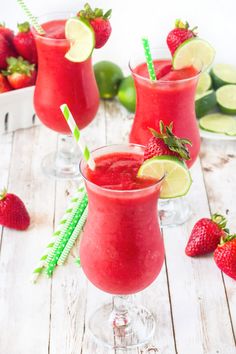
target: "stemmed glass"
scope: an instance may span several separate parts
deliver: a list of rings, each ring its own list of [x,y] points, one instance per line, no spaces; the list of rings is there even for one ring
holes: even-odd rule
[[[89,329],[95,339],[104,346],[119,349],[125,349],[142,346],[151,340],[155,328],[155,321],[151,313],[145,308],[134,304],[131,295],[144,289],[154,281],[160,272],[164,259],[164,247],[157,216],[157,202],[161,186],[162,180],[158,181],[153,185],[141,189],[131,190],[114,190],[101,187],[88,180],[86,173],[86,165],[83,160],[80,164],[81,174],[85,181],[88,197],[88,216],[80,246],[80,253],[81,265],[87,277],[95,286],[104,291],[114,295],[111,303],[97,309],[89,321]],[[120,152],[143,155],[144,147],[132,144],[125,145],[111,145],[97,149],[91,154],[95,158],[109,154]]]
[[[135,116],[130,135],[130,142],[145,145],[151,136],[151,134],[148,128],[153,128],[158,131],[161,119],[166,126],[173,122],[173,133],[181,138],[187,138],[193,143],[189,148],[191,159],[186,162],[189,168],[193,165],[199,153],[200,147],[200,136],[195,111],[195,93],[200,71],[195,75],[188,78],[173,81],[167,80],[162,80],[152,81],[147,77],[142,76],[137,72],[137,68],[145,64],[145,56],[141,47],[140,52],[130,59],[129,65],[135,84],[137,96],[137,102]],[[190,209],[184,198],[175,198],[177,199],[160,200],[159,204],[159,213],[162,226],[173,226],[184,223],[190,217]],[[162,48],[153,49],[154,66],[160,67],[163,64],[171,64],[170,53]],[[201,62],[198,66],[201,67]]]
[[[36,43],[38,55],[38,73],[34,96],[34,106],[37,115],[44,125],[60,134],[59,139],[58,151],[45,157],[42,163],[43,170],[47,175],[62,178],[71,178],[78,177],[79,173],[79,151],[70,134],[69,128],[60,110],[60,105],[66,103],[69,107],[79,128],[82,129],[88,125],[95,117],[99,103],[99,95],[93,70],[91,57],[85,61],[80,63],[72,62],[65,58],[65,54],[69,49],[70,45],[69,41],[65,39],[64,30],[65,22],[73,14],[66,12],[54,13],[39,17],[39,21],[46,32],[46,35],[42,36],[32,29]]]

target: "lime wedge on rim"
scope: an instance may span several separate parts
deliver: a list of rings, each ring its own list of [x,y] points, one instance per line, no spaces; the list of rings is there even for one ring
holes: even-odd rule
[[[94,31],[92,27],[88,22],[80,20],[78,17],[74,17],[67,20],[65,27],[65,34],[66,38],[70,41],[71,45],[70,50],[66,53],[65,57],[69,60],[73,62],[82,62],[88,59],[91,55],[93,51],[95,44],[95,36]]]
[[[197,87],[197,94],[201,94],[211,89],[212,83],[211,76],[206,72],[202,72],[199,76]]]
[[[177,49],[174,54],[172,61],[173,69],[178,70],[184,68],[184,67],[193,66],[200,71],[208,70],[207,69],[213,62],[215,55],[215,51],[213,47],[206,41],[202,39],[198,38],[192,38],[183,42]]]
[[[138,177],[147,177],[157,179],[161,179],[165,175],[162,185],[160,194],[160,198],[164,199],[175,198],[180,197],[186,195],[190,188],[192,181],[190,173],[187,167],[184,162],[179,160],[176,156],[161,155],[163,156],[156,156],[150,159],[144,161],[138,171]]]

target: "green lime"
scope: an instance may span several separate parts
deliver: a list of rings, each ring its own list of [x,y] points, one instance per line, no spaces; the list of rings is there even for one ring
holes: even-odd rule
[[[99,91],[100,95],[101,98],[106,99],[110,99],[114,98],[117,94],[119,86],[120,83],[123,78],[123,74],[121,68],[117,65],[109,61],[100,61],[94,65],[94,71]]]
[[[121,81],[118,92],[118,98],[120,102],[127,110],[131,112],[135,112],[136,104],[136,92],[133,78],[131,77],[133,76],[128,76]]]
[[[161,189],[160,198],[164,199],[169,198],[176,198],[187,194],[192,183],[191,175],[187,167],[183,161],[180,161],[176,156],[170,156],[165,155],[161,156],[156,156],[150,159],[144,161],[144,162],[139,169],[138,173],[138,177],[150,177],[159,180],[165,175]]]
[[[199,121],[200,128],[204,130],[216,133],[220,133],[228,135],[236,135],[236,119],[232,117],[219,113],[215,113],[213,114],[209,114],[201,118]]]
[[[210,90],[201,94],[197,94],[195,98],[195,108],[196,116],[199,118],[205,115],[214,108],[216,107],[216,95],[214,91],[212,90]]]
[[[207,69],[212,63],[215,55],[215,51],[213,47],[206,41],[202,39],[195,37],[185,41],[179,46],[174,54],[172,61],[173,68],[176,70],[184,68],[184,67],[193,66],[202,71]]]
[[[236,114],[236,85],[227,85],[220,87],[216,92],[216,96],[217,102],[221,111],[224,113],[232,115]]]
[[[214,86],[216,89],[224,85],[231,84],[236,84],[236,67],[232,65],[226,64],[218,64],[214,65],[211,71],[211,74]]]
[[[201,94],[209,90],[210,90],[212,83],[211,76],[206,72],[202,72],[199,76],[197,88],[197,94]]]
[[[71,46],[69,50],[66,54],[65,57],[69,60],[73,62],[82,62],[88,59],[91,55],[93,51],[95,43],[95,37],[93,29],[89,23],[81,20],[77,17],[67,19],[65,26],[65,35],[67,39],[71,41]]]

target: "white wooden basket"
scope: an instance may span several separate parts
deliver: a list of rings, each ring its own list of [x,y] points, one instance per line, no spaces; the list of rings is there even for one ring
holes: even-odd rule
[[[33,104],[33,100],[34,86],[16,90],[0,94],[0,134],[11,132],[19,129],[31,127],[39,123],[39,121],[35,114]]]

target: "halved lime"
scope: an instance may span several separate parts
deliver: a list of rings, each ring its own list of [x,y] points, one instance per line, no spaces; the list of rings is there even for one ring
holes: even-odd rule
[[[212,84],[212,80],[210,74],[206,72],[202,72],[199,77],[198,81],[197,90],[197,94],[201,94],[209,90],[210,90]]]
[[[215,51],[213,47],[206,41],[202,39],[195,37],[197,38],[192,38],[185,41],[179,46],[174,54],[172,61],[173,68],[176,70],[181,69],[185,67],[192,66],[202,71],[206,70],[213,62],[215,55]]]
[[[135,112],[136,104],[136,92],[134,82],[134,78],[133,80],[132,76],[128,76],[121,81],[118,92],[118,99],[123,106],[129,111],[131,112]]]
[[[71,42],[71,46],[68,52],[66,53],[65,57],[69,60],[73,62],[82,62],[88,59],[91,55],[93,51],[95,43],[95,36],[94,31],[92,27],[88,22],[80,20],[78,17],[74,17],[67,20],[65,27],[65,34],[66,38]]]
[[[192,181],[190,173],[187,167],[184,162],[179,160],[177,157],[173,156],[164,155],[162,156],[156,156],[150,159],[144,161],[144,162],[139,169],[138,173],[138,177],[148,177],[156,179],[161,179],[165,175],[161,189],[160,198],[164,199],[171,198],[176,198],[185,195],[188,191],[191,185]]]
[[[208,91],[201,94],[197,94],[195,98],[195,110],[197,118],[199,118],[205,115],[214,108],[216,107],[216,96],[215,91],[211,90]]]
[[[216,96],[217,102],[221,111],[224,113],[232,115],[236,114],[236,85],[227,85],[220,87],[216,92]]]
[[[202,129],[207,131],[229,135],[236,135],[236,119],[232,117],[219,113],[215,113],[213,114],[209,114],[203,117],[199,120],[199,124],[201,128]]]
[[[226,64],[218,64],[214,65],[211,71],[211,74],[214,86],[216,89],[224,85],[231,84],[236,84],[236,67],[232,65]]]

